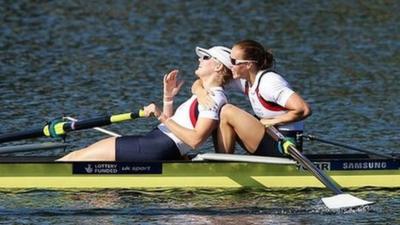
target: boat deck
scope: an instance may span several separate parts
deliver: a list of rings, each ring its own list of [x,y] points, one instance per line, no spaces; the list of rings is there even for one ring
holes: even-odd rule
[[[371,159],[377,159],[379,160],[380,158],[363,154],[340,154],[342,155],[334,154],[308,154],[304,155],[311,160],[319,160],[317,161],[326,160],[342,160],[346,159],[348,160]],[[10,163],[14,162],[19,163],[33,162],[48,163],[52,162],[59,163],[54,161],[57,160],[55,159],[62,157],[60,156],[1,156],[0,154],[0,163]],[[169,162],[190,163],[195,161],[183,160],[172,160],[168,161],[156,161],[159,162]]]

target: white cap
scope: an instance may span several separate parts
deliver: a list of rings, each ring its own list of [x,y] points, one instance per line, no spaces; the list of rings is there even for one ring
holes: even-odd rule
[[[200,47],[196,47],[196,53],[199,57],[206,56],[210,56],[215,58],[223,64],[230,69],[233,67],[230,58],[231,49],[228,48],[223,46],[215,46],[209,49],[205,49]]]

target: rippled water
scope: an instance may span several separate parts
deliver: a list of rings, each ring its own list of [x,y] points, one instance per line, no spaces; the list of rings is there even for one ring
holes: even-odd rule
[[[400,214],[398,210],[400,202],[396,197],[400,194],[399,190],[387,189],[366,189],[362,191],[353,190],[352,192],[360,197],[375,201],[380,205],[385,204],[391,207],[383,207],[374,205],[355,210],[337,211],[327,210],[319,199],[322,194],[328,194],[317,189],[213,189],[155,189],[153,190],[104,190],[100,192],[88,190],[74,191],[26,190],[14,191],[5,191],[1,193],[2,197],[0,201],[0,218],[6,220],[14,218],[15,223],[24,223],[39,222],[43,223],[84,224],[125,224],[138,223],[155,224],[159,223],[168,224],[188,223],[193,224],[309,224],[361,224],[398,224]]]
[[[152,101],[160,102],[162,75],[173,68],[179,68],[186,83],[178,102],[190,94],[190,84],[194,79],[193,72],[198,63],[194,51],[195,46],[230,45],[241,39],[248,38],[256,39],[272,49],[277,59],[277,68],[312,106],[314,114],[307,121],[307,132],[374,151],[389,153],[398,152],[400,137],[400,108],[398,75],[400,71],[400,44],[399,17],[400,5],[396,0],[376,1],[207,1],[169,1],[165,0],[135,1],[4,1],[0,2],[0,133],[34,127],[59,116],[66,115],[82,118],[134,110]],[[38,190],[4,191],[0,193],[0,223],[14,221],[24,224],[37,223],[106,223],[114,224],[138,222],[151,224],[162,223],[224,224],[251,223],[313,224],[360,223],[391,224],[399,219],[399,191],[388,189],[353,190],[359,196],[379,203],[361,212],[325,212],[317,200],[328,192],[303,190],[277,191],[220,191],[204,190],[136,191],[52,191]],[[146,132],[158,123],[154,120],[144,119],[108,127],[112,130],[125,134]],[[105,136],[93,130],[69,135],[67,141],[72,145],[71,149],[82,147]],[[344,152],[344,150],[316,143],[305,143],[306,152]],[[232,101],[248,108],[246,101],[239,96],[233,96]],[[25,154],[59,155],[64,153],[59,150],[37,153],[20,153]],[[213,151],[208,142],[200,151]],[[20,142],[37,142],[37,139]]]

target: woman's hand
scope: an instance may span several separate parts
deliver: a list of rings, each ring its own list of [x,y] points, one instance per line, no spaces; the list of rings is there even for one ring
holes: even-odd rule
[[[175,95],[178,93],[184,82],[182,81],[178,81],[178,70],[174,70],[169,73],[165,75],[164,76],[164,81],[163,79],[164,87],[164,101],[172,101]]]
[[[214,93],[211,91],[209,91],[203,87],[200,80],[197,80],[193,83],[192,88],[192,93],[197,96],[197,99],[200,105],[201,105],[208,109],[211,109],[217,106],[215,102],[211,96],[214,96]]]
[[[277,125],[279,125],[278,123],[280,122],[276,120],[278,119],[272,118],[262,118],[264,119],[260,119],[260,122],[266,127]]]
[[[143,108],[145,117],[149,117],[153,116],[157,118],[161,116],[162,112],[154,103],[152,103],[147,106],[146,106]]]

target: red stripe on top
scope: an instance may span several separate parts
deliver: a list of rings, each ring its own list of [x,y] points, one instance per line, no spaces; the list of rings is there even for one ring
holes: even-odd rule
[[[262,77],[265,73],[260,76],[256,90],[255,90],[260,103],[261,103],[263,107],[271,111],[283,111],[288,110],[284,107],[283,107],[276,103],[275,102],[267,101],[263,98],[259,92],[259,88],[258,86],[260,85],[260,81]],[[249,95],[249,85],[247,81],[245,83],[245,89],[244,91],[246,95]]]
[[[271,111],[283,111],[288,110],[284,107],[283,107],[276,103],[271,101],[267,101],[263,98],[259,92],[259,90],[257,86],[256,93],[258,98],[260,102],[263,106],[265,108]]]
[[[197,97],[192,103],[189,109],[189,113],[191,122],[193,126],[194,128],[197,122],[199,112],[198,109],[198,102]]]

